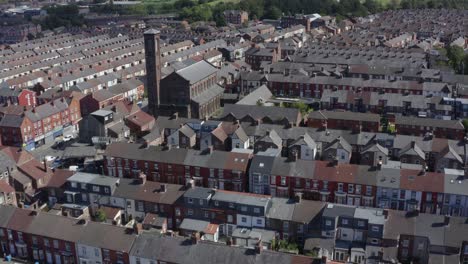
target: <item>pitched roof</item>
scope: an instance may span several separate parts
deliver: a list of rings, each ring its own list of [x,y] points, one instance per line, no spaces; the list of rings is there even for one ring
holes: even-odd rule
[[[236,104],[247,105],[257,105],[258,102],[264,102],[271,98],[273,96],[271,92],[266,85],[262,85],[236,103]]]
[[[290,122],[296,122],[298,118],[299,114],[299,110],[295,108],[286,108],[270,106],[269,107],[253,105],[225,104],[223,110],[222,118],[228,116],[226,115],[232,114],[236,119],[241,119],[247,116],[250,116],[256,120],[260,120],[266,117],[270,118],[272,121],[276,121],[281,120],[285,118]]]
[[[405,147],[399,151],[399,156],[406,155],[417,156],[421,158],[421,159],[425,159],[425,154],[421,149],[416,143],[416,142],[413,141]]]
[[[340,136],[338,137],[327,145],[324,149],[324,150],[331,149],[343,149],[350,153],[352,152],[352,146],[342,137]]]
[[[11,114],[7,114],[3,116],[3,117],[0,121],[0,127],[5,127],[20,128],[23,122],[24,118],[24,116]]]
[[[147,259],[157,260],[172,263],[189,264],[215,264],[219,263],[232,264],[241,263],[274,264],[278,263],[287,264],[300,263],[300,261],[306,261],[311,262],[312,259],[307,257],[300,257],[289,254],[264,250],[259,254],[255,254],[255,250],[238,247],[231,247],[217,243],[201,242],[194,244],[184,238],[176,237],[163,237],[146,234],[142,234],[136,240],[130,255]]]
[[[147,113],[143,111],[140,110],[132,114],[126,118],[127,121],[132,123],[140,127],[141,127],[151,122],[155,121],[155,118]]]
[[[150,202],[162,204],[174,204],[184,193],[184,187],[180,185],[158,183],[160,182],[147,181],[143,184],[141,184],[134,179],[120,179],[120,182],[116,188],[114,192],[113,196],[125,198],[134,200]],[[161,185],[165,185],[165,191],[162,191]]]
[[[217,69],[213,66],[204,60],[202,60],[177,71],[176,72],[177,74],[192,84],[197,82],[211,75],[212,74],[216,73]]]
[[[275,144],[279,148],[283,147],[282,146],[282,142],[283,142],[281,138],[275,130],[271,130],[264,136],[258,139],[257,142],[266,142]]]
[[[179,129],[179,133],[180,132],[187,137],[189,137],[189,138],[194,136],[195,135],[195,131],[189,126],[188,125],[184,125]]]
[[[463,160],[459,154],[451,147],[453,146],[448,145],[444,150],[439,153],[439,157],[441,157],[457,161],[458,162],[463,164]]]
[[[316,142],[312,139],[308,133],[306,133],[302,136],[301,136],[294,141],[294,142],[290,144],[291,146],[298,145],[306,145],[310,147],[310,148],[314,148],[317,146]]]
[[[436,127],[453,129],[464,130],[464,127],[460,120],[443,120],[439,119],[423,118],[414,117],[402,116],[397,116],[395,122],[396,125],[424,126],[429,127]]]
[[[386,155],[388,155],[388,149],[384,147],[377,143],[370,145],[361,152],[361,153],[374,152],[381,152],[385,154]]]
[[[308,117],[312,119],[325,119],[348,120],[359,121],[368,122],[380,122],[380,117],[378,114],[366,113],[355,112],[345,111],[333,111],[322,110],[318,111],[312,111],[309,115]]]

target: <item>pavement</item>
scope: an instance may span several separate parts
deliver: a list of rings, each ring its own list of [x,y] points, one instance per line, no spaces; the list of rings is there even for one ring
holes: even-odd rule
[[[35,262],[28,262],[16,260],[9,261],[9,262],[4,260],[4,258],[0,258],[0,264],[29,264],[29,263],[33,264]]]

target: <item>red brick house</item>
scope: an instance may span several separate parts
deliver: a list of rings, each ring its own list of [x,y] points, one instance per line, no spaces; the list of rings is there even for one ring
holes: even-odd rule
[[[34,139],[35,135],[34,132],[33,123],[24,113],[20,115],[9,114],[5,115],[0,122],[1,135],[1,144],[5,146],[11,146],[22,147],[26,145],[30,141]]]
[[[140,170],[146,173],[148,180],[166,183],[180,184],[184,185],[193,180],[197,186],[237,191],[244,191],[247,185],[247,168],[251,155],[243,153],[234,153],[222,151],[214,151],[211,153],[205,153],[190,149],[177,149],[161,150],[161,148],[150,146],[146,148],[142,148],[140,144],[114,143],[107,147],[104,157],[104,168],[107,175],[118,177],[127,177],[134,178],[138,177]]]
[[[281,50],[279,44],[276,49],[263,48],[257,47],[252,47],[245,52],[245,60],[247,64],[251,65],[252,69],[255,70],[259,70],[262,62],[268,62],[273,63],[278,61],[281,57]]]
[[[227,10],[223,13],[226,24],[227,23],[239,25],[244,23],[248,21],[248,14],[246,11],[238,10]]]
[[[36,106],[37,102],[36,100],[36,96],[35,92],[27,89],[10,89],[7,87],[3,87],[5,88],[0,88],[0,104],[9,104],[25,106],[29,106],[31,107]]]
[[[131,133],[140,136],[146,133],[147,132],[151,131],[155,124],[155,118],[145,112],[140,110],[140,111],[134,113],[125,118],[126,124],[130,129]]]
[[[80,105],[79,101],[81,98],[77,96],[66,98],[59,98],[38,106],[32,108],[23,112],[19,115],[7,114],[0,122],[0,131],[2,131],[2,145],[22,147],[28,150],[32,150],[38,145],[45,143],[51,142],[56,138],[63,135],[65,130],[72,132],[78,130],[78,123],[81,119]]]
[[[465,135],[465,129],[463,125],[460,120],[445,120],[426,118],[422,118],[402,116],[397,116],[395,122],[395,126],[397,133],[406,135],[423,136],[430,134],[435,137],[439,138],[456,139],[462,139]]]
[[[376,114],[354,112],[342,111],[329,111],[324,110],[320,111],[315,111],[310,113],[308,117],[307,124],[310,127],[326,129],[331,129],[350,130],[354,132],[359,132],[363,131],[370,132],[379,132],[380,128],[380,116]]]
[[[0,206],[0,210],[2,217],[0,221],[0,253],[22,259],[30,263],[36,261],[55,264],[64,263],[72,264],[83,263],[91,257],[102,263],[110,264],[115,263],[129,264],[129,252],[139,231],[106,224],[68,218],[52,214],[11,207]]]

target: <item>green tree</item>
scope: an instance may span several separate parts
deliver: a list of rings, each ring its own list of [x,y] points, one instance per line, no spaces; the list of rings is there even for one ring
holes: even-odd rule
[[[105,222],[107,219],[106,213],[101,209],[100,209],[96,212],[95,219],[96,221],[101,222]]]
[[[279,19],[282,15],[282,13],[280,9],[276,6],[273,5],[269,7],[268,8],[265,14],[265,18],[274,19]]]
[[[380,2],[378,2],[375,0],[366,0],[363,5],[367,10],[370,13],[376,13],[381,11],[382,9],[382,5],[381,7]]]
[[[462,68],[461,66],[465,59],[465,55],[464,51],[461,47],[457,46],[449,46],[446,48],[447,52],[447,57],[449,60],[449,62],[453,69],[458,73],[462,73]]]
[[[143,16],[148,14],[147,8],[145,4],[138,4],[136,5],[131,5],[128,9],[129,14],[134,15]]]
[[[296,102],[290,105],[292,106],[289,107],[294,108],[299,109],[299,110],[303,116],[305,116],[310,113],[312,109],[305,103],[303,102]]]
[[[77,5],[66,5],[64,6],[49,6],[44,8],[47,12],[47,16],[42,22],[41,26],[48,29],[52,29],[63,26],[65,27],[76,26],[80,26],[84,25],[84,20],[83,16],[79,14],[79,9]]]
[[[463,127],[464,125],[465,130],[468,130],[468,119],[463,119],[462,121]]]

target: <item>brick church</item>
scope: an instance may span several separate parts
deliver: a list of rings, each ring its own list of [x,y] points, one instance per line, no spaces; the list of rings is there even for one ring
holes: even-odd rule
[[[156,117],[161,115],[168,116],[177,113],[182,117],[203,119],[211,116],[220,108],[220,104],[224,89],[217,84],[217,73],[218,69],[207,62],[203,60],[192,64],[184,68],[177,70],[162,78],[161,73],[162,62],[160,48],[160,32],[154,29],[150,29],[144,33],[146,63],[148,98],[149,103],[148,106],[149,113]]]

